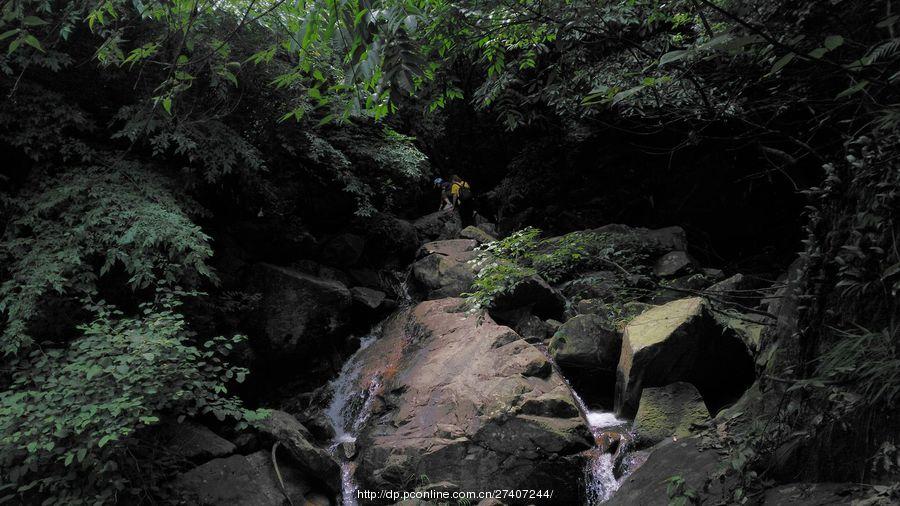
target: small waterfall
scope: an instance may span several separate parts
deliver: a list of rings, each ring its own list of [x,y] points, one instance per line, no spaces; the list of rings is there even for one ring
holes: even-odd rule
[[[585,471],[585,488],[586,501],[588,505],[594,505],[602,503],[610,499],[621,483],[615,476],[615,459],[617,455],[622,455],[626,450],[627,438],[620,438],[617,443],[619,446],[614,453],[599,445],[591,450],[592,454],[590,462]],[[627,430],[628,421],[617,418],[614,413],[609,412],[589,411],[586,417],[590,430],[598,442],[608,437],[609,429],[617,429],[620,433]],[[577,394],[573,393],[578,399]]]
[[[409,307],[414,301],[409,288],[411,269],[407,269],[403,271],[387,271],[382,275],[382,279],[387,283],[398,296],[398,303],[400,307]]]
[[[592,411],[577,392],[573,388],[544,345],[535,345],[538,349],[542,351],[554,369],[563,379],[570,391],[578,407],[588,424],[590,430],[597,444],[591,451],[591,459],[585,470],[585,492],[586,504],[590,506],[601,504],[611,498],[629,472],[640,464],[633,465],[626,454],[629,437],[622,437],[616,442],[619,446],[615,452],[609,452],[607,447],[602,447],[600,443],[612,433],[627,434],[629,427],[629,421],[617,418],[614,413],[606,411]],[[614,471],[617,456],[625,456],[622,467],[623,471],[621,478],[617,479]]]
[[[331,383],[333,397],[325,412],[335,431],[335,435],[330,449],[341,464],[342,492],[342,501],[345,506],[357,506],[357,485],[354,478],[355,463],[341,453],[342,445],[355,443],[358,433],[371,411],[371,405],[376,393],[380,387],[380,379],[376,378],[364,389],[360,389],[358,382],[361,371],[360,353],[375,341],[381,330],[379,325],[374,328],[372,332],[361,340],[360,349],[345,362],[339,374]]]

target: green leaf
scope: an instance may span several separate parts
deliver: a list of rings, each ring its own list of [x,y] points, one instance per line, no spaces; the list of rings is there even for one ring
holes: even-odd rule
[[[44,52],[44,50],[37,38],[30,34],[25,36],[24,41],[25,43],[39,51]]]
[[[837,99],[847,97],[855,94],[861,91],[869,84],[869,80],[863,80],[840,93],[835,97]]]
[[[770,75],[776,73],[786,66],[788,64],[797,56],[792,52],[785,55],[777,61],[775,63],[770,71]]]
[[[18,38],[14,40],[13,40],[9,46],[7,51],[7,55],[11,55],[13,53],[18,49],[21,44],[23,40],[22,38]]]
[[[824,46],[830,51],[835,49],[843,45],[844,41],[843,37],[839,35],[832,35],[825,38]]]
[[[41,26],[46,25],[49,23],[35,16],[26,16],[22,21],[23,25],[28,26]]]
[[[824,47],[820,47],[808,53],[809,56],[816,59],[820,59],[829,51],[828,49]]]
[[[171,97],[165,97],[162,101],[163,107],[165,111],[169,114],[171,114],[172,102],[172,101]]]
[[[22,30],[18,28],[10,30],[9,30],[0,34],[0,40],[4,40],[14,35],[18,34],[18,33]]]
[[[679,60],[685,57],[690,51],[684,50],[675,50],[665,54],[661,57],[659,63],[659,67]]]
[[[618,93],[614,96],[611,102],[614,105],[636,94],[645,88],[645,85],[640,85]]]

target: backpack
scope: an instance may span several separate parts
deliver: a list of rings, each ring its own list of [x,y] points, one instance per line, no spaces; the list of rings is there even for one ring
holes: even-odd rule
[[[464,182],[460,182],[459,196],[459,200],[463,201],[467,201],[471,200],[472,196],[472,192],[468,183],[463,181]]]

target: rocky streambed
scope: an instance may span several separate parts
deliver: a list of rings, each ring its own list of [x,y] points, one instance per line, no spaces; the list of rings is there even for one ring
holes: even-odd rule
[[[740,275],[727,278],[719,271],[701,268],[687,253],[683,231],[674,226],[660,231],[614,226],[600,228],[604,234],[628,234],[628,240],[652,252],[642,276],[610,271],[591,271],[551,284],[536,274],[523,280],[484,311],[472,311],[461,296],[477,276],[473,262],[478,244],[491,240],[489,227],[459,231],[448,215],[433,215],[416,224],[422,236],[439,240],[424,243],[409,271],[409,289],[420,302],[408,300],[370,332],[327,385],[285,402],[285,410],[256,429],[253,444],[197,467],[177,484],[205,504],[224,504],[207,486],[229,474],[225,461],[239,457],[273,486],[250,501],[233,500],[228,504],[277,504],[287,500],[309,502],[311,497],[346,504],[394,503],[396,498],[359,499],[357,491],[477,492],[482,491],[540,491],[538,497],[512,496],[484,504],[665,504],[669,501],[664,483],[671,475],[684,475],[691,486],[700,487],[718,458],[715,452],[705,452],[693,434],[724,423],[715,416],[739,400],[754,381],[754,364],[765,322],[757,314],[737,312],[734,307],[748,307],[746,282]],[[270,450],[273,469],[283,454],[280,470],[273,479],[261,453],[246,453],[257,448]],[[617,295],[642,288],[644,294],[625,302]],[[303,288],[329,286],[333,285],[303,278]],[[292,317],[281,303],[276,324]],[[309,325],[335,321],[331,312],[326,320],[308,316]],[[739,304],[726,304],[734,292],[742,295]]]

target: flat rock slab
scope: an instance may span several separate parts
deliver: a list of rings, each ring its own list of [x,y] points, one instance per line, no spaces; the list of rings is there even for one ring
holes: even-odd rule
[[[465,262],[471,260],[475,255],[474,249],[477,245],[477,241],[470,239],[453,239],[439,241],[429,242],[423,245],[421,249],[420,255],[438,254],[457,262]]]

